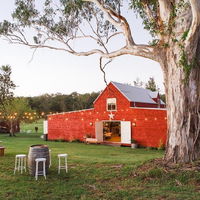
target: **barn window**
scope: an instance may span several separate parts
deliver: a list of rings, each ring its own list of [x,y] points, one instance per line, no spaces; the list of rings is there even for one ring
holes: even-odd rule
[[[115,111],[116,109],[116,98],[108,98],[107,101],[107,110],[110,111]]]

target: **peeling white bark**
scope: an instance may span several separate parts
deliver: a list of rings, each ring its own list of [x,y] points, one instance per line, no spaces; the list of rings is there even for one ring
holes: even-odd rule
[[[200,1],[198,0],[189,0],[191,6],[192,14],[192,24],[189,31],[187,38],[186,42],[185,40],[186,50],[191,49],[191,51],[195,51],[196,49],[196,44],[197,46],[196,41],[197,43],[195,35],[196,34],[198,35],[200,32]]]
[[[170,16],[171,10],[171,4],[169,0],[157,0],[159,1],[160,13],[161,20],[162,20],[164,24],[168,24]]]

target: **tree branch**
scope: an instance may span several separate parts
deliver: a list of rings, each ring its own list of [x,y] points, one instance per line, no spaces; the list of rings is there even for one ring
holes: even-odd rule
[[[82,1],[94,3],[106,16],[109,22],[115,26],[123,30],[125,38],[126,38],[126,42],[127,46],[130,46],[135,44],[133,39],[132,36],[131,32],[130,27],[126,19],[122,16],[117,13],[107,6],[106,7],[97,0],[84,0]],[[118,20],[118,21],[114,19],[117,18]]]
[[[200,31],[200,1],[198,0],[189,0],[190,2],[192,13],[192,22],[187,38],[186,42],[185,40],[186,48],[191,47],[194,49],[197,45],[197,43],[195,43],[195,42],[197,38],[196,36],[195,38],[196,33],[198,35]],[[194,47],[193,46],[194,44]]]
[[[171,2],[168,0],[158,0],[159,4],[160,11],[159,9],[159,11],[160,17],[164,24],[168,24],[170,18],[171,8]]]

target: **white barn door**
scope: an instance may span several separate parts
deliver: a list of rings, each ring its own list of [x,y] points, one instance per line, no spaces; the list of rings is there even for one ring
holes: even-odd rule
[[[43,134],[48,134],[48,121],[46,120],[44,121],[43,122]]]
[[[131,122],[129,121],[121,121],[121,143],[127,144],[131,144]]]
[[[95,130],[96,138],[98,142],[103,142],[103,122],[96,122],[95,125]]]

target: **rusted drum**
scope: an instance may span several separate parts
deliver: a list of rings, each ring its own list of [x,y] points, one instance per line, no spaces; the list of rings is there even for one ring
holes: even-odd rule
[[[46,158],[46,174],[48,174],[49,162],[49,149],[47,145],[39,144],[38,145],[34,145],[30,146],[29,150],[28,159],[28,164],[29,174],[33,176],[35,176],[36,164],[35,159],[38,158]],[[42,171],[43,169],[43,164],[44,163],[40,162],[38,167],[39,171]]]

